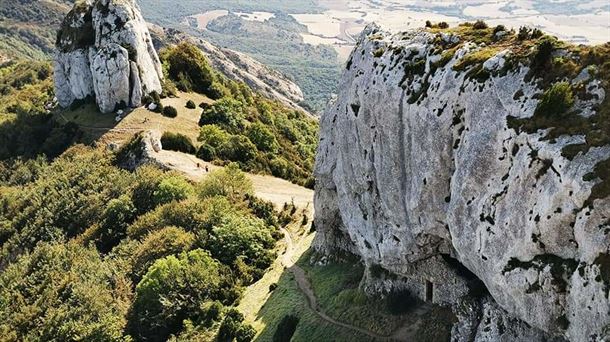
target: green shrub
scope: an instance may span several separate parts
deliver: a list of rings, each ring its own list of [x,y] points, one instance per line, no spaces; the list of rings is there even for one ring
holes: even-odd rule
[[[177,151],[191,154],[195,153],[196,149],[190,139],[190,138],[182,134],[178,133],[164,132],[161,138],[161,142],[163,149],[168,150]]]
[[[178,114],[177,109],[171,106],[164,106],[162,110],[162,114],[167,117],[172,118],[178,117],[177,116]]]
[[[186,104],[186,108],[190,109],[194,109],[197,108],[197,107],[194,101],[190,100],[188,100]]]
[[[555,48],[555,43],[552,38],[548,38],[540,41],[537,45],[536,51],[533,58],[532,63],[532,69],[536,72],[542,72],[549,63],[551,59],[553,52]]]
[[[546,117],[561,117],[569,111],[574,104],[574,98],[572,90],[569,83],[565,82],[559,82],[554,84],[544,92],[541,99],[536,108],[535,115],[538,115]]]
[[[522,41],[530,38],[530,32],[531,32],[530,28],[529,28],[525,26],[521,26],[519,29],[518,36],[517,34],[518,39]]]
[[[180,201],[186,199],[189,195],[193,193],[193,188],[191,184],[181,177],[175,176],[171,176],[162,180],[159,184],[157,190],[155,190],[153,194],[153,198],[156,204],[159,205],[167,203],[174,201]]]
[[[136,295],[133,309],[130,329],[134,337],[145,340],[164,341],[171,335],[181,330],[183,320],[196,318],[203,314],[202,309],[202,303],[218,300],[228,304],[234,303],[237,298],[237,294],[234,290],[231,272],[228,268],[215,260],[205,251],[198,249],[190,252],[157,260],[144,276],[136,288]]]
[[[252,181],[247,177],[245,173],[240,170],[238,164],[232,163],[222,169],[211,172],[206,178],[197,185],[197,192],[200,198],[205,198],[217,196],[223,196],[234,202],[241,201],[247,195],[253,195],[254,191]]]
[[[277,153],[279,146],[275,136],[266,126],[260,123],[254,123],[250,128],[248,132],[248,136],[251,142],[253,142],[260,151],[275,153]]]
[[[244,108],[244,104],[231,98],[223,98],[204,110],[201,116],[199,123],[200,126],[206,125],[215,124],[230,131],[235,131],[239,129],[243,126],[243,120],[245,119]]]
[[[273,342],[290,342],[293,336],[296,331],[297,326],[299,322],[299,317],[292,315],[285,315],[279,323],[277,328],[273,336]]]
[[[495,26],[493,31],[494,35],[497,33],[501,32],[506,31],[506,27],[503,25],[498,25],[496,26]]]
[[[445,29],[449,28],[449,24],[448,23],[443,21],[444,22],[440,22],[438,25],[439,28],[441,29]]]
[[[216,76],[209,64],[206,58],[199,48],[194,45],[187,43],[182,43],[174,47],[171,47],[161,51],[160,56],[163,62],[168,77],[175,82],[178,89],[187,92],[193,91],[204,94],[210,95],[210,89],[216,80]],[[214,95],[210,97],[216,98]]]
[[[487,29],[488,27],[488,26],[485,22],[481,20],[478,20],[473,24],[473,28],[477,30]]]

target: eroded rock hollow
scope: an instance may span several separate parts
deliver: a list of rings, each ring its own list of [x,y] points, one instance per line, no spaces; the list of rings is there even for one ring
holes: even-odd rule
[[[101,112],[110,112],[122,107],[136,107],[141,104],[143,95],[153,92],[161,92],[162,69],[158,56],[153,46],[149,31],[137,5],[134,0],[79,0],[65,18],[58,33],[56,45],[58,50],[55,60],[55,83],[56,95],[61,106],[66,107],[79,100],[94,98]]]
[[[348,251],[361,257],[368,270],[362,285],[371,292],[405,287],[422,299],[453,307],[460,321],[453,329],[454,340],[532,341],[554,338],[575,341],[603,340],[607,335],[609,317],[610,253],[610,200],[604,196],[605,177],[598,175],[610,157],[610,145],[590,144],[583,134],[559,134],[549,139],[550,126],[526,130],[519,126],[531,124],[546,88],[527,64],[512,58],[510,47],[498,48],[480,65],[464,66],[464,57],[490,47],[464,41],[459,35],[421,31],[389,34],[372,25],[365,30],[346,67],[337,99],[321,117],[320,143],[315,168],[316,250],[329,256]],[[588,66],[567,82],[573,89],[581,89],[564,121],[571,115],[580,115],[579,123],[594,118],[607,95],[594,74],[594,66]],[[476,295],[476,289],[487,297],[474,311],[463,301]],[[483,329],[479,322],[502,322],[502,329]],[[570,50],[556,50],[554,55],[570,58]]]

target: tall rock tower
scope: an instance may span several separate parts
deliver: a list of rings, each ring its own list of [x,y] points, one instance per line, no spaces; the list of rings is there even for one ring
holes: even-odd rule
[[[143,95],[156,91],[160,93],[162,74],[161,63],[153,46],[149,31],[138,6],[134,0],[78,0],[65,18],[57,35],[56,47],[58,51],[55,60],[55,92],[61,107],[67,107],[77,100],[94,97],[101,112],[106,113],[122,107],[136,107],[141,105]]]

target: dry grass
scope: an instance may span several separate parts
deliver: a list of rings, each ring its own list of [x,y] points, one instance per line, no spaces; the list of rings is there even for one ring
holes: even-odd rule
[[[73,122],[80,126],[89,141],[98,141],[104,144],[113,142],[121,144],[127,142],[136,133],[144,130],[153,129],[164,132],[180,133],[187,136],[195,143],[199,134],[199,121],[202,110],[198,107],[194,109],[185,108],[187,101],[191,100],[198,104],[202,102],[213,103],[211,99],[197,93],[179,93],[178,97],[161,99],[164,106],[172,106],[177,109],[179,115],[175,118],[169,118],[142,107],[137,108],[126,115],[122,121],[115,122],[116,113],[103,114],[98,111],[93,104],[82,106],[75,110],[67,110],[59,112],[56,117],[61,123]]]

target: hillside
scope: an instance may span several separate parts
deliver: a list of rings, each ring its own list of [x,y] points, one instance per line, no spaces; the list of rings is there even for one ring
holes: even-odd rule
[[[54,51],[55,33],[62,21],[64,16],[72,6],[74,0],[47,0],[43,1],[33,0],[7,0],[0,2],[0,63],[4,59],[26,58],[39,59],[45,59]]]

